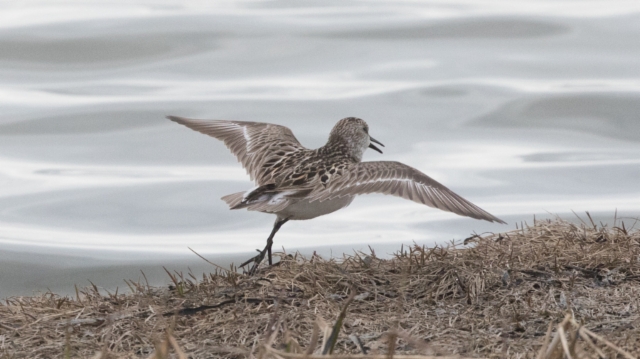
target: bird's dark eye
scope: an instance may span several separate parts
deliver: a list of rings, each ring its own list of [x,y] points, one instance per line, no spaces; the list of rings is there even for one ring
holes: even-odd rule
[[[363,127],[364,132],[367,133],[368,133],[368,128],[367,127]]]

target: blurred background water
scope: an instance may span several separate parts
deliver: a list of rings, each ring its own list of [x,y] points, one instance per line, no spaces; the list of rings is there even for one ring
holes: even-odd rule
[[[156,283],[165,279],[159,264],[208,271],[187,246],[224,265],[247,258],[255,248],[263,247],[274,217],[259,213],[228,210],[220,196],[253,187],[243,169],[220,142],[165,120],[164,115],[271,122],[289,126],[304,145],[313,148],[323,145],[335,121],[350,115],[368,121],[371,134],[386,145],[383,155],[368,150],[364,160],[397,160],[414,166],[510,224],[505,226],[464,218],[391,197],[376,195],[359,197],[348,209],[309,221],[288,222],[278,234],[275,247],[336,255],[372,247],[382,256],[414,242],[428,245],[467,238],[473,232],[514,230],[515,223],[556,216],[577,221],[576,215],[588,210],[597,221],[612,222],[615,211],[629,222],[640,215],[640,1],[554,1],[433,0],[429,1],[243,1],[210,3],[197,1],[25,1],[0,3],[0,297],[50,288],[64,292],[90,279],[108,288],[124,284],[120,279],[136,277],[143,266]]]

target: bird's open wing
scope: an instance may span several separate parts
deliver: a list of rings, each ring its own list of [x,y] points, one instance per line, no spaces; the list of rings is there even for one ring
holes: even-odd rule
[[[289,128],[274,124],[254,122],[191,119],[174,116],[167,116],[168,119],[205,134],[221,140],[237,158],[252,179],[261,185],[261,169],[264,162],[272,156],[304,149],[295,137]]]
[[[379,193],[397,196],[423,204],[460,215],[492,222],[506,223],[461,197],[438,182],[419,171],[411,167],[398,162],[386,161],[378,161],[376,162],[362,162],[355,165],[338,177],[329,182],[326,187],[311,194],[313,200],[326,200],[341,197],[372,193]]]

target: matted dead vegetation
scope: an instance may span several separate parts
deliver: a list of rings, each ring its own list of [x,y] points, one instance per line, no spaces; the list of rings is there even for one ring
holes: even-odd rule
[[[73,299],[49,293],[40,296],[8,298],[0,308],[0,358],[92,357],[97,358],[317,358],[332,352],[332,358],[421,358],[436,357],[590,358],[603,357],[636,358],[640,352],[640,231],[629,231],[623,224],[610,228],[587,221],[578,225],[559,220],[538,222],[511,232],[471,237],[463,244],[432,248],[416,246],[404,248],[391,259],[379,259],[374,253],[346,256],[340,260],[327,260],[317,257],[284,256],[279,265],[262,269],[254,278],[212,266],[214,272],[201,278],[186,274],[171,273],[174,284],[171,288],[151,288],[142,281],[127,281],[130,293],[101,295],[95,287],[79,291]]]

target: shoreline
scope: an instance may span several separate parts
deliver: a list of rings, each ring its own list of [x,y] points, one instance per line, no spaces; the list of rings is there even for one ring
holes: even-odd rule
[[[302,358],[307,353],[315,357],[333,347],[334,358],[361,356],[376,358],[411,355],[415,358],[448,357],[528,357],[557,358],[569,354],[575,358],[588,358],[598,351],[605,355],[632,358],[640,353],[640,248],[640,230],[630,231],[623,225],[603,227],[588,222],[578,225],[563,221],[544,220],[512,231],[469,238],[469,247],[405,247],[391,259],[380,258],[373,253],[360,253],[337,260],[314,256],[288,255],[277,265],[262,268],[254,278],[220,268],[200,278],[184,273],[164,273],[172,284],[161,287],[148,286],[144,281],[127,281],[128,288],[118,293],[101,293],[97,287],[84,288],[68,297],[47,293],[37,296],[7,298],[0,306],[0,336],[5,341],[0,353],[12,357],[56,356],[118,358],[166,358],[169,352],[180,358],[220,357]]]
[[[136,281],[143,278],[143,272],[150,285],[155,287],[168,285],[170,281],[163,267],[169,270],[186,273],[190,271],[197,277],[216,269],[195,254],[187,255],[182,254],[173,256],[165,254],[134,260],[132,254],[126,254],[127,258],[120,260],[114,259],[113,254],[99,259],[99,251],[76,251],[66,255],[64,250],[55,248],[49,253],[40,247],[37,251],[29,251],[24,247],[0,250],[0,301],[12,296],[32,296],[41,293],[51,292],[60,295],[75,295],[76,286],[80,288],[96,284],[104,294],[127,288],[124,279]],[[324,257],[331,257],[338,253],[353,253],[360,250],[368,250],[368,246],[359,244],[337,246],[303,247],[294,252],[310,257],[315,252]],[[233,253],[207,254],[199,253],[208,260],[227,269],[230,265],[241,263],[253,256],[255,252],[237,252]],[[388,253],[387,258],[398,246],[394,243],[378,243],[375,247],[379,253]],[[282,248],[276,248],[274,252],[280,252]]]
[[[52,292],[61,295],[74,295],[76,286],[81,288],[95,283],[101,290],[103,294],[126,288],[125,280],[135,280],[142,279],[144,275],[152,286],[162,286],[169,283],[169,279],[162,267],[177,271],[203,273],[210,271],[213,266],[194,256],[180,256],[171,259],[165,258],[156,258],[139,261],[102,259],[79,255],[50,255],[39,253],[6,250],[0,252],[0,287],[0,300],[10,297],[19,296],[31,296],[40,293]],[[234,254],[226,256],[212,256],[222,265],[227,266],[232,262],[237,262],[248,255],[238,254]]]

